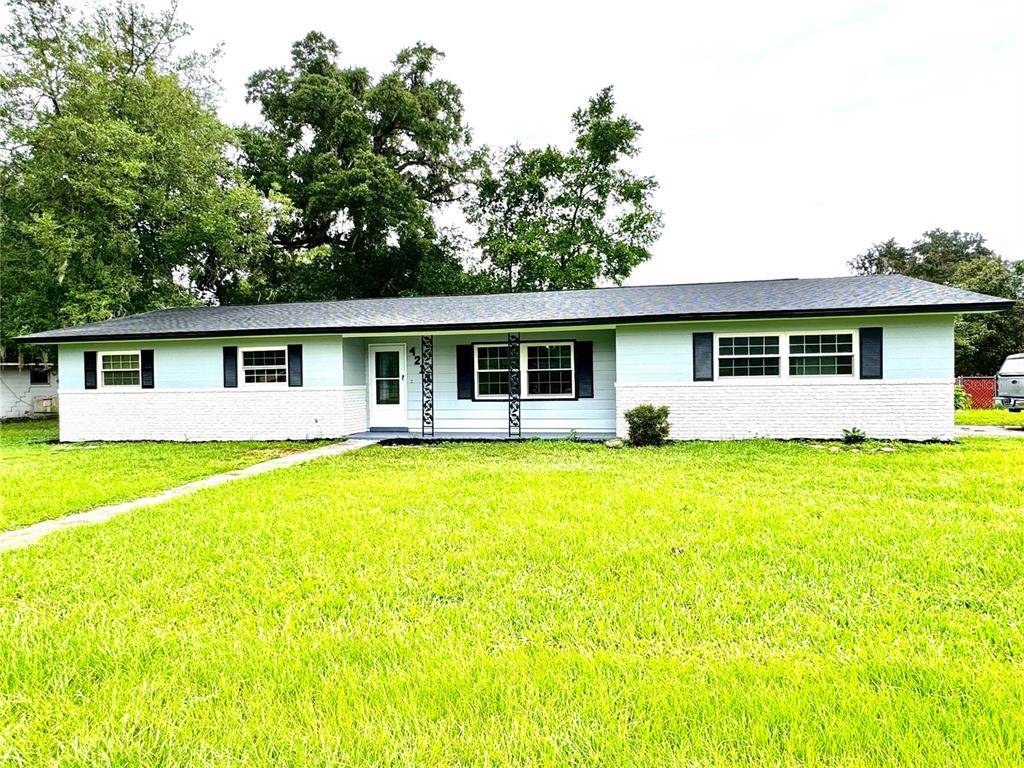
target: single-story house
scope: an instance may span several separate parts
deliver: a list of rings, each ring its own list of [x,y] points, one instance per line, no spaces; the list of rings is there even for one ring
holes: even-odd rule
[[[953,435],[953,322],[958,313],[1008,310],[1012,301],[899,276],[891,275],[609,288],[494,295],[446,296],[167,309],[27,336],[22,341],[59,346],[62,441],[302,439],[371,433],[430,437],[625,436],[625,412],[641,402],[669,406],[672,439],[835,438],[854,426],[877,438],[950,439]]]

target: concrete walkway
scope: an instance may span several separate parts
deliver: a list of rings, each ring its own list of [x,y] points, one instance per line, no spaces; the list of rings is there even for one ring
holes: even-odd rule
[[[956,425],[956,437],[963,437],[978,436],[1011,437],[1024,438],[1024,428],[1018,427],[979,425]]]
[[[294,453],[235,470],[214,475],[166,490],[157,495],[101,507],[52,520],[43,521],[27,527],[0,534],[0,552],[26,546],[35,542],[49,533],[67,528],[103,522],[128,511],[161,503],[239,479],[250,477],[278,469],[294,466],[318,458],[337,455],[375,444],[379,440],[365,439],[350,439],[340,443],[335,443],[306,451]]]

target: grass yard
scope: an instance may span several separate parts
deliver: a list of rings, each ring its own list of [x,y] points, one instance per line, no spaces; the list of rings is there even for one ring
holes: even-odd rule
[[[971,409],[955,411],[955,423],[959,425],[982,426],[1017,426],[1024,427],[1024,412],[1012,413],[1005,409]]]
[[[18,421],[0,426],[0,532],[103,505],[140,497],[212,474],[246,466],[287,453],[312,447],[311,443],[125,443],[57,444],[57,421]]]
[[[894,452],[840,450],[793,443],[681,444],[658,450],[618,450],[573,443],[373,448],[234,483],[95,526],[61,533],[0,557],[0,752],[14,765],[136,766],[475,765],[1020,765],[1024,754],[1024,441],[978,438],[952,445],[896,446]]]

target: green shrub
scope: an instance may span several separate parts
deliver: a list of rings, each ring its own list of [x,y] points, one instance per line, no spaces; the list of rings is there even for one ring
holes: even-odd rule
[[[954,385],[954,404],[956,410],[970,410],[973,404],[970,396],[961,385]]]
[[[866,434],[860,429],[856,427],[849,429],[844,429],[842,433],[844,442],[848,444],[858,444],[864,442],[867,438]]]
[[[655,446],[662,445],[667,439],[669,432],[669,408],[665,406],[655,406],[651,404],[641,404],[625,412],[624,416],[628,424],[628,436],[630,444],[634,446]]]

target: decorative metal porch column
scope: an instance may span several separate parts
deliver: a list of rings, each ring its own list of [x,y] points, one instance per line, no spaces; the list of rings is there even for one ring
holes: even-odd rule
[[[508,333],[508,376],[509,398],[509,410],[508,431],[509,437],[521,437],[521,413],[520,390],[521,379],[520,362],[520,337],[518,333]]]
[[[433,359],[433,336],[421,336],[421,380],[422,388],[421,411],[421,435],[434,437],[434,404]]]

